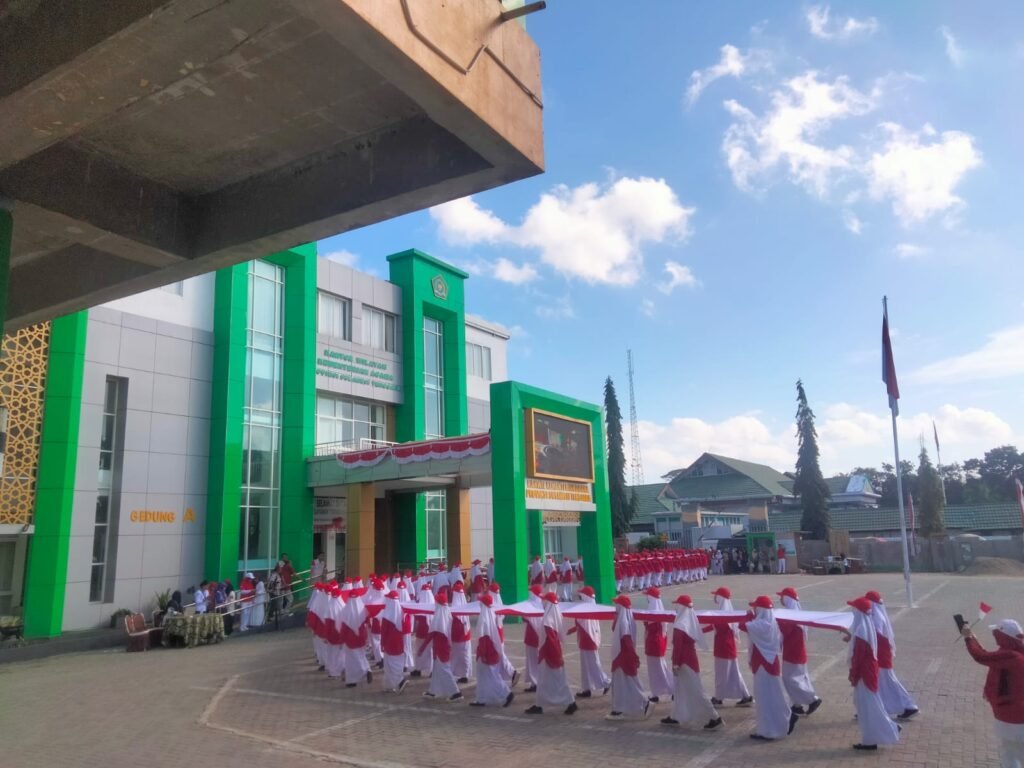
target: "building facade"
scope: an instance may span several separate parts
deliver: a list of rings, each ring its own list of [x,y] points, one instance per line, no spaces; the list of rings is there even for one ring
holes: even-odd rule
[[[115,609],[150,609],[156,593],[270,568],[284,552],[301,571],[318,551],[326,554],[329,568],[343,572],[353,550],[349,524],[351,497],[335,497],[310,484],[308,464],[312,458],[445,437],[488,433],[491,383],[508,379],[506,330],[464,311],[464,273],[418,250],[389,256],[389,281],[318,256],[308,245],[77,313],[7,336],[0,366],[0,397],[11,413],[10,438],[0,490],[0,614],[23,612],[28,636],[48,636],[105,623]],[[459,552],[485,559],[493,556],[494,520],[490,486],[469,487],[465,531],[451,532],[450,493],[442,489],[403,494],[383,509],[383,523],[377,526],[377,560],[403,566],[449,557],[449,539],[460,536]],[[558,545],[576,554],[575,535]]]

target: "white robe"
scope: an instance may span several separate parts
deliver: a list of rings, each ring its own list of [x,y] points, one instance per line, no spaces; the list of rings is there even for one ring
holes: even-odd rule
[[[674,691],[672,704],[671,717],[679,722],[693,725],[704,724],[719,717],[719,714],[704,691],[700,676],[688,666],[684,665],[679,668],[675,675]]]
[[[879,668],[879,694],[885,711],[891,714],[899,714],[909,709],[917,709],[917,704],[896,676],[892,668]]]
[[[458,685],[452,671],[451,663],[442,661],[435,659],[433,665],[428,692],[439,698],[448,698],[460,692]]]
[[[793,705],[804,707],[809,706],[818,698],[812,684],[808,673],[806,664],[794,664],[783,660],[782,665],[782,678],[786,692]]]
[[[854,706],[857,714],[857,721],[861,735],[861,743],[867,745],[882,745],[899,743],[899,731],[897,725],[891,720],[884,707],[880,695],[869,690],[861,680],[854,688],[853,695]]]
[[[501,663],[493,666],[477,659],[476,666],[477,681],[475,701],[489,706],[503,706],[511,690],[504,676]]]
[[[579,650],[581,670],[581,691],[587,691],[598,692],[610,687],[611,679],[604,671],[598,651],[590,650]]]
[[[756,716],[756,734],[771,739],[781,739],[787,737],[791,712],[786,699],[784,687],[780,676],[772,675],[762,667],[754,674],[754,692]]]
[[[257,583],[255,590],[255,597],[253,602],[253,606],[250,618],[250,626],[261,626],[265,623],[267,595],[265,586],[262,581]]]
[[[621,713],[627,716],[641,717],[648,704],[648,697],[643,689],[637,676],[628,675],[620,669],[612,671],[612,711]]]
[[[569,685],[564,661],[565,633],[560,611],[557,604],[547,602],[540,632],[541,648],[546,642],[553,642],[548,639],[548,629],[553,630],[559,644],[559,651],[563,658],[562,667],[551,667],[544,661],[539,662],[537,675],[538,679],[536,697],[536,704],[542,707],[567,707],[576,700]]]
[[[737,659],[726,659],[714,658],[715,680],[715,698],[720,700],[749,698],[751,694],[741,674]]]

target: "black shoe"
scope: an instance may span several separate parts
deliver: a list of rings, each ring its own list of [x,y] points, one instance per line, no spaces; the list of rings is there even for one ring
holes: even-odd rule
[[[467,677],[461,677],[457,679],[457,683],[460,684],[467,684],[469,681]]]
[[[324,671],[325,669],[325,665],[318,665],[318,671]]]
[[[397,687],[397,693],[402,693],[408,685],[409,680],[407,677],[403,677]]]
[[[808,716],[814,713],[821,706],[822,702],[822,698],[817,698],[807,707],[807,714]]]
[[[520,675],[518,670],[514,670],[509,686],[510,688],[514,688],[520,680]]]
[[[419,670],[412,670],[410,673],[410,677],[414,678],[418,678],[422,677],[422,672]]]
[[[482,707],[486,705],[482,702],[476,701],[472,701],[471,703],[470,701],[470,706],[478,707]]]
[[[897,715],[897,719],[902,720],[907,720],[919,713],[919,709],[915,708],[909,708],[904,710],[901,714]]]
[[[578,698],[591,698],[593,693],[589,690],[584,691],[576,692],[575,697]]]
[[[659,701],[659,697],[657,696],[650,696],[648,699],[649,702],[654,703],[658,703]]]
[[[504,705],[503,703],[503,708],[510,706],[514,699],[515,695],[514,693],[510,692],[506,698]]]
[[[791,708],[791,713],[799,715],[803,715],[807,714],[807,713],[803,706],[792,705]]]
[[[347,683],[346,686],[346,688],[355,688],[357,684],[355,683]]]
[[[670,717],[665,717],[660,720],[661,723],[667,725],[678,725],[680,722]]]
[[[769,738],[755,733],[750,734],[751,739],[762,741],[773,741]]]
[[[651,709],[651,702],[649,701],[645,703],[642,715],[642,718],[646,719],[648,716]]]
[[[609,693],[610,689],[610,687],[605,687],[603,690],[603,695],[605,695],[605,696]]]
[[[878,749],[877,745],[868,745],[860,743],[853,744],[853,749],[858,750],[874,751]]]
[[[384,666],[384,662],[385,661],[381,660],[374,666],[374,668],[379,670],[383,670]]]
[[[577,703],[573,702],[565,709],[564,714],[571,715],[575,714],[578,709]]]
[[[464,697],[460,691],[456,693],[451,695],[448,700],[451,701],[458,701],[463,699]]]
[[[373,678],[372,671],[368,671],[366,677],[366,682],[371,685]]]
[[[538,715],[543,714],[543,708],[537,705],[533,705],[525,710],[525,714],[532,715]]]
[[[799,720],[799,716],[795,713],[791,713],[787,735],[792,734],[793,730],[794,730],[796,725]]]
[[[720,699],[713,696],[710,700],[712,704],[713,705],[717,707],[723,705],[723,700]]]
[[[433,693],[429,691],[426,691],[422,693],[423,697],[431,699],[436,698],[436,694]]]
[[[736,707],[750,707],[753,703],[754,699],[752,696],[748,696],[741,699],[737,702]]]
[[[536,692],[537,688],[537,686],[535,685],[531,685],[524,689],[526,693],[532,693]]]
[[[713,730],[723,725],[723,720],[720,716],[718,718],[710,720],[704,727],[705,730]]]

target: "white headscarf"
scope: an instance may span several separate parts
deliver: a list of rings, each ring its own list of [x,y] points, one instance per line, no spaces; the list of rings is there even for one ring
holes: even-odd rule
[[[443,570],[439,570],[432,579],[432,589],[437,593],[440,589],[440,588],[449,585],[449,575],[447,571]]]
[[[735,611],[731,599],[715,593],[714,599],[719,610],[724,611]],[[729,623],[727,626],[737,638],[739,634],[738,626],[734,623]]]
[[[895,638],[893,629],[885,607],[883,602],[876,603],[872,601],[872,609],[870,615],[875,631],[888,639],[893,655],[895,655]]]
[[[613,626],[612,659],[617,658],[621,650],[622,644],[622,638],[627,635],[633,639],[635,648],[636,632],[636,625],[632,609],[616,603],[616,615]]]
[[[307,603],[307,611],[319,619],[323,619],[321,612],[321,605],[323,601],[324,592],[320,589],[314,588],[310,597]]]
[[[559,567],[560,574],[564,576],[567,572],[571,572],[572,568],[572,564],[569,559],[565,558]]]
[[[459,590],[453,589],[450,604],[452,608],[468,605],[464,590]]]
[[[492,606],[489,606],[481,601],[480,608],[479,619],[477,623],[478,634],[478,638],[489,637],[495,648],[500,652],[503,646],[498,630],[497,617]]]
[[[756,646],[761,655],[768,664],[773,664],[776,658],[780,654],[782,641],[781,634],[773,614],[773,610],[766,608],[755,608],[755,619],[746,623],[747,633],[753,646]]]
[[[783,607],[790,610],[795,610],[797,611],[802,610],[801,605],[799,600],[793,598],[788,595],[781,595],[780,597]],[[806,639],[808,633],[807,626],[800,626],[801,629]]]
[[[445,604],[435,604],[434,614],[430,621],[429,628],[430,632],[439,632],[451,641],[451,627],[453,618],[449,606]]]
[[[652,611],[663,611],[665,610],[662,599],[658,597],[647,596],[647,610]]]
[[[545,561],[543,566],[543,570],[546,577],[549,577],[556,569],[555,565],[552,558],[548,556]]]
[[[433,591],[430,589],[421,589],[417,598],[417,603],[424,605],[434,605],[436,601]]]
[[[553,629],[560,640],[564,641],[565,635],[564,624],[559,605],[555,602],[545,601],[545,609],[542,623],[544,627]],[[541,645],[545,641],[546,633],[541,639]]]
[[[363,602],[362,598],[353,592],[349,599],[344,605],[340,613],[341,622],[348,626],[354,631],[358,633],[359,630],[367,620],[368,613]]]
[[[871,617],[878,610],[878,604],[872,604],[871,614],[865,614],[854,607],[853,612],[853,624],[850,631],[852,638],[848,645],[847,662],[851,661],[854,653],[855,639],[860,638],[870,645],[873,657],[877,658],[877,645],[876,628]]]
[[[707,647],[703,632],[693,608],[677,604],[677,617],[672,627],[683,632],[693,639],[698,649],[705,650]]]
[[[453,584],[454,582],[459,581],[463,581],[464,577],[459,564],[454,564],[451,568],[449,572],[449,582]]]
[[[330,594],[327,599],[323,614],[323,621],[332,623],[339,629],[342,622],[342,612],[345,604],[344,599],[339,595],[337,598]]]
[[[600,646],[601,642],[601,622],[593,619],[577,619],[576,622],[580,627],[593,641],[596,645]],[[595,605],[595,599],[584,592],[579,592],[579,596],[582,601],[587,604]]]
[[[403,629],[404,621],[404,616],[399,597],[385,597],[384,608],[380,615],[381,621],[388,621],[400,631]]]

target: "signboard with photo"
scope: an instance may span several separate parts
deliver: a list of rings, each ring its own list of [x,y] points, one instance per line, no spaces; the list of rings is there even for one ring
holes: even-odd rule
[[[528,476],[533,477],[568,480],[591,483],[594,478],[591,426],[588,422],[572,419],[537,409],[526,409],[526,435],[528,447]]]

